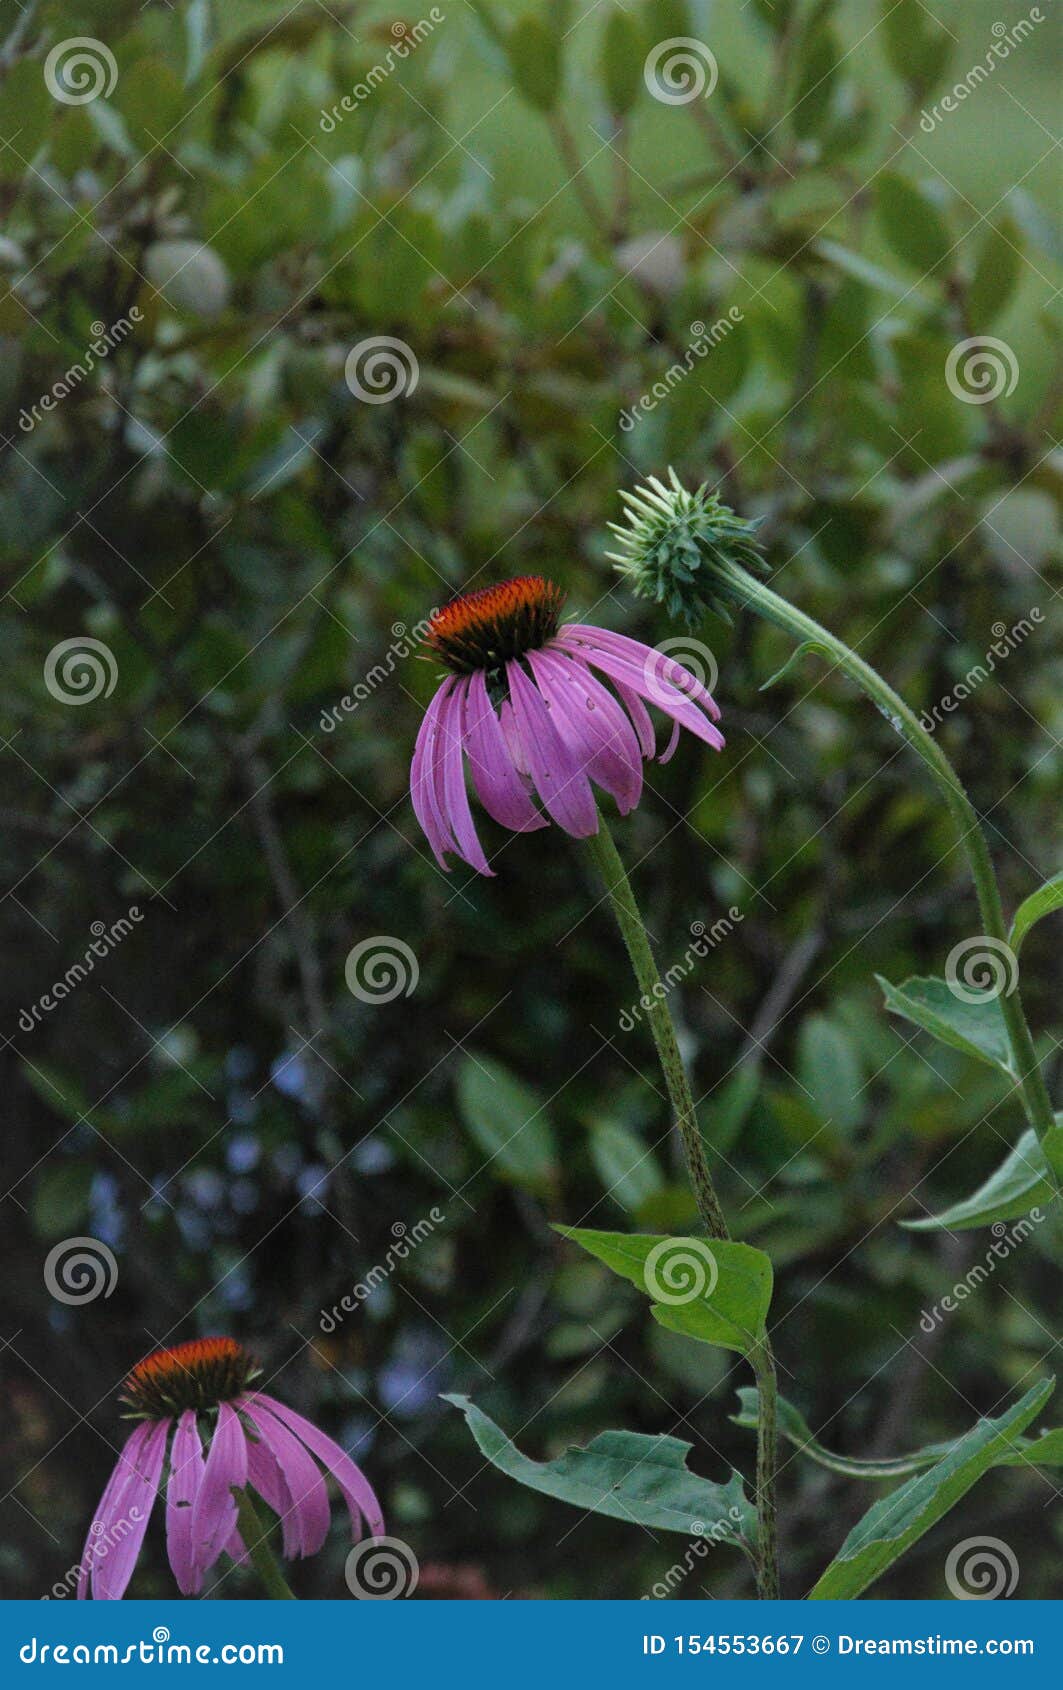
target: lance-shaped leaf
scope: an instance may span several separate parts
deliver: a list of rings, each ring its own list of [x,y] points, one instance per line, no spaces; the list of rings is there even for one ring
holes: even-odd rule
[[[974,999],[957,995],[945,980],[934,977],[912,977],[896,988],[880,976],[876,976],[888,1009],[932,1033],[939,1041],[998,1069],[1010,1078],[1015,1078],[1007,1029],[998,999],[988,991]]]
[[[1009,934],[1009,944],[1017,955],[1027,933],[1033,925],[1047,915],[1063,906],[1063,870],[1050,879],[1023,901],[1016,912]]]
[[[771,1261],[763,1252],[743,1243],[703,1238],[623,1234],[559,1226],[554,1229],[580,1245],[653,1299],[653,1317],[666,1329],[748,1354],[762,1341],[773,1285]]]
[[[907,1454],[879,1459],[844,1456],[825,1447],[812,1433],[800,1411],[784,1398],[779,1398],[777,1416],[779,1433],[809,1459],[830,1471],[850,1477],[873,1481],[907,1477],[932,1466],[948,1454],[954,1446],[950,1441],[933,1443]],[[1033,1438],[1016,1437],[1012,1446],[995,1464],[1002,1466],[1063,1466],[1063,1428],[1057,1428]],[[755,1430],[759,1422],[759,1393],[755,1386],[738,1389],[740,1410],[730,1417],[736,1425]]]
[[[907,1229],[925,1231],[945,1229],[961,1230],[985,1226],[998,1221],[1007,1221],[1027,1214],[1036,1207],[1050,1203],[1057,1193],[1050,1177],[1045,1150],[1034,1131],[1029,1128],[995,1172],[969,1197],[954,1204],[939,1214],[901,1222]],[[1063,1153],[1063,1115],[1057,1115],[1055,1127],[1046,1140],[1050,1147]]]
[[[571,1446],[552,1461],[538,1462],[523,1454],[502,1429],[465,1396],[454,1394],[442,1398],[462,1411],[482,1454],[499,1470],[529,1488],[579,1508],[646,1527],[729,1542],[748,1550],[755,1541],[756,1515],[735,1472],[724,1486],[695,1475],[686,1464],[693,1445],[670,1436],[614,1431],[599,1433],[586,1447]]]
[[[1011,1409],[995,1419],[983,1418],[933,1466],[875,1504],[849,1534],[838,1554],[811,1591],[808,1599],[853,1599],[873,1583],[959,1501],[984,1473],[1010,1456],[1025,1453],[1017,1447],[1018,1436],[1036,1416],[1054,1391],[1054,1378],[1033,1386]]]

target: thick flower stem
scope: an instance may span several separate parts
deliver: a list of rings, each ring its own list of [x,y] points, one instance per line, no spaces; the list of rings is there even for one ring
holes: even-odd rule
[[[679,1050],[675,1030],[652,949],[628,876],[603,816],[599,817],[599,831],[585,842],[600,877],[623,938],[643,1000],[648,1006],[647,1015],[683,1146],[698,1211],[709,1236],[726,1240],[730,1234],[711,1178],[696,1117],[694,1101]]]
[[[296,1599],[282,1573],[268,1541],[268,1535],[248,1491],[234,1491],[238,1513],[238,1527],[252,1564],[262,1582],[268,1597],[275,1599],[292,1600]]]
[[[908,705],[870,665],[813,618],[802,612],[736,563],[719,560],[713,572],[741,602],[798,639],[815,645],[862,689],[915,750],[929,770],[953,818],[971,872],[986,936],[1007,946],[1007,931],[998,884],[986,840],[977,814],[951,763]],[[1030,1122],[1043,1142],[1055,1127],[1052,1107],[1017,986],[998,998],[1013,1055],[1014,1076]],[[1047,1157],[1057,1181],[1060,1172]]]
[[[780,1594],[775,1499],[777,1451],[777,1391],[776,1370],[770,1342],[766,1339],[750,1357],[757,1379],[759,1408],[756,1486],[758,1514],[757,1575],[759,1597],[766,1600],[777,1600]]]
[[[625,869],[605,820],[599,815],[599,833],[585,841],[613,911],[630,958],[653,1035],[668,1093],[682,1140],[694,1196],[702,1222],[710,1236],[725,1241],[730,1235],[711,1177],[696,1117],[695,1105],[650,941]],[[760,1397],[756,1486],[758,1522],[757,1569],[758,1596],[762,1599],[775,1599],[779,1593],[775,1511],[776,1427],[776,1394],[774,1357],[767,1335],[749,1357],[756,1374]]]

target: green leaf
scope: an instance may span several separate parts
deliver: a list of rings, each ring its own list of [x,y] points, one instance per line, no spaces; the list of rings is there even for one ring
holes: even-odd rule
[[[797,1078],[812,1098],[819,1115],[844,1131],[858,1126],[863,1114],[861,1096],[863,1077],[855,1049],[849,1037],[838,1025],[821,1015],[813,1015],[803,1023],[797,1046]]]
[[[887,58],[894,73],[916,92],[924,93],[937,81],[945,67],[951,51],[951,39],[947,30],[919,0],[881,0],[881,25]]]
[[[590,1154],[608,1195],[630,1212],[636,1212],[662,1188],[663,1180],[655,1159],[638,1137],[627,1128],[617,1123],[605,1121],[596,1123],[591,1127]]]
[[[938,1215],[900,1222],[905,1228],[918,1231],[970,1229],[1023,1216],[1036,1206],[1051,1202],[1057,1193],[1050,1178],[1045,1152],[1033,1129],[1028,1129],[1000,1166],[969,1198],[959,1201]],[[1063,1146],[1063,1115],[1059,1115],[1051,1137],[1058,1146]]]
[[[666,1329],[744,1353],[752,1351],[763,1337],[772,1291],[772,1268],[768,1256],[747,1244],[704,1238],[634,1235],[557,1226],[555,1230],[584,1248],[653,1299],[653,1317]]]
[[[63,1161],[56,1166],[43,1168],[34,1186],[31,1208],[31,1214],[35,1230],[43,1238],[61,1238],[80,1232],[87,1223],[88,1205],[93,1173],[88,1163],[79,1161]]]
[[[1015,1439],[1044,1407],[1055,1387],[1055,1379],[1048,1379],[1032,1387],[1015,1406],[996,1419],[983,1418],[932,1467],[874,1505],[849,1534],[837,1556],[809,1594],[809,1600],[853,1599],[874,1582],[958,1502],[986,1471],[1016,1452]]]
[[[790,114],[795,134],[802,139],[814,136],[824,124],[830,109],[841,53],[837,35],[829,25],[825,24],[809,31],[798,52],[798,74]]]
[[[561,90],[561,53],[559,36],[543,19],[534,14],[528,14],[518,21],[507,37],[506,50],[515,87],[525,100],[542,112],[549,112],[556,106]]]
[[[997,998],[988,993],[973,1002],[957,997],[945,980],[934,977],[912,977],[896,988],[876,974],[888,1009],[932,1033],[940,1042],[999,1069],[1010,1078],[1015,1078],[1006,1026]]]
[[[843,1456],[827,1449],[814,1437],[801,1413],[783,1397],[777,1404],[779,1432],[803,1454],[817,1464],[838,1474],[870,1481],[906,1477],[932,1466],[947,1455],[955,1445],[951,1442],[938,1442],[901,1456],[876,1460]],[[1013,1447],[994,1464],[1004,1466],[1063,1465],[1063,1429],[1056,1428],[1035,1438],[1018,1437],[1013,1440]],[[759,1422],[759,1392],[755,1386],[738,1389],[741,1410],[730,1417],[734,1424],[755,1430]]]
[[[947,229],[938,211],[918,188],[904,177],[889,172],[879,178],[876,204],[880,226],[890,247],[897,257],[925,273],[932,272],[947,260],[952,244]]]
[[[469,1053],[459,1073],[457,1091],[459,1109],[468,1130],[493,1163],[493,1168],[516,1184],[540,1192],[550,1189],[558,1173],[554,1133],[539,1096],[492,1059]]]
[[[1063,870],[1048,880],[1035,892],[1025,899],[1016,912],[1009,932],[1009,944],[1017,955],[1025,937],[1034,924],[1053,911],[1063,907]]]
[[[520,1452],[504,1431],[465,1396],[452,1393],[442,1398],[462,1411],[482,1454],[498,1469],[529,1488],[582,1509],[650,1528],[690,1536],[705,1533],[748,1550],[756,1535],[755,1515],[736,1472],[724,1486],[698,1477],[685,1464],[693,1446],[670,1436],[617,1431],[600,1432],[586,1447],[572,1446],[552,1461],[536,1462]]]
[[[761,1086],[761,1074],[757,1061],[749,1060],[741,1065],[724,1084],[717,1100],[710,1100],[703,1112],[704,1127],[703,1137],[708,1148],[719,1157],[725,1155],[738,1138],[749,1116]]]
[[[981,242],[973,276],[967,290],[967,313],[971,325],[978,330],[984,329],[1008,304],[1020,279],[1023,263],[1021,247],[1022,235],[1011,218],[1003,218],[999,224],[989,226]]]
[[[757,689],[762,692],[768,690],[775,685],[806,655],[814,653],[828,659],[832,656],[830,649],[821,642],[814,639],[810,639],[803,642],[791,653],[782,666],[778,669]]]
[[[601,76],[610,110],[617,116],[625,116],[635,104],[642,81],[642,69],[645,52],[641,34],[637,25],[629,14],[621,10],[614,10],[608,17],[602,34],[600,65]]]

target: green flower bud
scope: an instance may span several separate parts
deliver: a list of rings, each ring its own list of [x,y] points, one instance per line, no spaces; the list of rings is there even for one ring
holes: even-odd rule
[[[682,617],[691,627],[700,622],[708,608],[730,622],[727,600],[736,596],[733,581],[729,580],[724,566],[735,565],[761,575],[768,571],[755,536],[757,523],[741,519],[704,484],[693,493],[684,488],[671,467],[667,486],[655,477],[633,492],[621,491],[626,507],[624,524],[608,524],[622,550],[607,555],[638,596],[650,598],[663,605],[671,617]]]

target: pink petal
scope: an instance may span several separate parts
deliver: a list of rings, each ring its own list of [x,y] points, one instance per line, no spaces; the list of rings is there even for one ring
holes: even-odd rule
[[[428,706],[417,737],[411,769],[411,797],[416,816],[441,867],[449,873],[444,853],[449,850],[457,853],[457,846],[446,824],[440,803],[439,743],[438,721],[440,714],[453,688],[453,681],[448,678],[441,686]]]
[[[232,1491],[242,1489],[247,1483],[246,1437],[239,1416],[230,1403],[219,1404],[218,1419],[192,1510],[191,1534],[198,1571],[202,1574],[212,1566],[222,1552],[236,1525],[237,1505]]]
[[[642,755],[647,759],[654,758],[656,747],[656,737],[652,721],[642,699],[625,683],[613,680],[618,694],[629,714],[639,739]]]
[[[518,661],[512,660],[506,666],[514,718],[527,764],[537,791],[552,819],[574,837],[589,837],[598,831],[598,815],[589,780],[577,757],[564,742],[540,693],[524,673]]]
[[[114,1498],[133,1470],[150,1430],[150,1424],[145,1422],[137,1425],[127,1438],[109,1477],[87,1536],[80,1565],[77,1592],[77,1600],[87,1599],[90,1571],[94,1565],[100,1539],[106,1536],[107,1526],[110,1520]]]
[[[540,650],[528,652],[528,660],[559,733],[591,778],[613,796],[622,814],[626,814],[637,805],[642,789],[642,762],[639,742],[630,721],[616,700],[582,662],[556,652]]]
[[[108,1545],[106,1557],[99,1556],[93,1566],[92,1579],[93,1596],[103,1600],[121,1600],[130,1581],[147,1528],[161,1478],[167,1442],[172,1420],[151,1423],[131,1468],[127,1470],[124,1481],[113,1497],[104,1538]],[[131,1527],[113,1543],[109,1540],[127,1524]]]
[[[330,1524],[330,1508],[326,1487],[314,1461],[279,1416],[279,1405],[271,1398],[253,1392],[242,1400],[245,1410],[277,1461],[292,1500],[291,1508],[297,1527],[300,1554],[304,1556],[315,1554],[324,1542]]]
[[[299,1517],[294,1508],[291,1495],[275,1456],[264,1441],[248,1437],[248,1482],[255,1488],[278,1518],[281,1524],[283,1541],[283,1551],[286,1558],[292,1559],[302,1554],[302,1537]]]
[[[465,779],[462,743],[467,680],[463,678],[444,703],[439,716],[440,752],[445,810],[444,817],[457,841],[461,857],[482,875],[493,876],[477,835],[471,812]]]
[[[586,662],[601,670],[615,681],[623,683],[714,749],[720,750],[725,743],[722,735],[696,702],[671,686],[671,682],[658,671],[654,673],[644,664],[635,664],[627,657],[599,648],[586,640],[573,642],[572,649]]]
[[[523,779],[515,766],[504,732],[489,697],[483,673],[477,670],[470,679],[465,708],[464,725],[464,741],[478,797],[493,819],[514,831],[530,831],[548,825],[547,820],[536,808]]]
[[[170,1473],[166,1496],[167,1549],[171,1568],[183,1595],[197,1594],[202,1585],[202,1573],[197,1565],[192,1532],[193,1507],[202,1479],[205,1464],[194,1410],[188,1409],[179,1418],[170,1453]]]
[[[333,1440],[297,1412],[276,1400],[260,1394],[256,1400],[266,1405],[273,1414],[291,1428],[333,1476],[347,1503],[353,1536],[358,1538],[361,1528],[360,1516],[364,1516],[371,1536],[379,1536],[384,1534],[384,1521],[379,1503],[371,1486],[348,1454]]]
[[[720,710],[710,692],[693,673],[672,657],[627,636],[589,625],[569,624],[559,631],[558,639],[563,643],[578,646],[587,644],[626,658],[641,668],[653,680],[663,679],[700,703],[714,721],[720,720]]]

